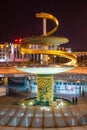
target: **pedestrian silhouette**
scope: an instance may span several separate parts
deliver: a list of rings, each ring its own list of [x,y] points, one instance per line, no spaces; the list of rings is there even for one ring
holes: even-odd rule
[[[72,99],[72,103],[74,104],[74,96]]]
[[[82,90],[82,94],[84,97],[84,90]]]
[[[78,100],[77,96],[76,98],[75,96],[75,104],[77,104]]]

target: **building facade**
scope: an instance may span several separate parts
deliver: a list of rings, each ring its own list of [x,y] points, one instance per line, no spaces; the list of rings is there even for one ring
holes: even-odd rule
[[[20,48],[21,44],[11,43],[6,43],[8,42],[1,44],[0,45],[0,63],[6,63],[5,66],[6,64],[15,63],[24,63],[22,62],[35,63],[33,62],[37,63],[41,63],[41,56],[43,55],[37,54],[23,54],[20,50]],[[87,52],[85,51],[81,51],[77,52],[73,52],[73,53],[75,53],[77,55],[78,59],[78,64],[79,66],[83,66],[87,65]],[[60,64],[65,62],[67,59],[68,61],[68,59],[61,57],[59,57],[55,55],[49,55],[48,58],[48,63],[53,63],[57,64],[56,63]],[[52,45],[47,48],[50,50],[60,50],[67,51],[71,53],[72,53],[72,49],[71,51],[71,48],[66,48],[56,45]],[[32,49],[41,49],[39,45],[29,45],[29,48]],[[0,64],[1,65],[3,64]]]

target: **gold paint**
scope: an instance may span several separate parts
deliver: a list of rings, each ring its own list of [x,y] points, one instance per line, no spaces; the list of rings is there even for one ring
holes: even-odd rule
[[[46,37],[48,36],[55,32],[57,30],[59,23],[57,19],[52,15],[47,13],[37,13],[36,16],[38,18],[48,19],[54,22],[55,24],[54,30],[53,28],[50,32],[47,32],[46,36],[41,36],[37,37],[39,36],[36,37],[32,36],[34,37],[26,38],[24,39],[22,44],[21,47],[21,51],[22,53],[37,54],[43,54],[47,55],[47,54],[60,56],[70,59],[67,64],[65,63],[66,66],[68,64],[76,66],[77,62],[77,56],[75,54],[64,51],[56,50],[45,50],[39,49],[37,50],[33,49],[29,49],[29,44],[32,45],[30,44],[35,45],[39,45],[43,46],[47,45],[60,44],[67,43],[69,40],[67,38],[63,37]]]
[[[57,18],[52,15],[47,13],[37,13],[36,16],[38,18],[40,18],[45,19],[43,18],[48,19],[54,22],[55,24],[55,26],[51,31],[47,32],[46,36],[48,36],[52,34],[57,30],[59,23],[57,19],[55,19]]]
[[[48,76],[50,75],[46,76],[48,75],[41,76],[41,75],[37,77],[38,81],[37,79],[38,87],[37,99],[40,101],[49,101],[49,103],[53,102],[53,85],[54,87],[53,82],[53,76]]]

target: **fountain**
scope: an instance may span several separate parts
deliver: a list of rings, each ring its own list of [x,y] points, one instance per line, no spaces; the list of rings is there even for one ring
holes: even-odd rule
[[[44,102],[49,102],[47,103],[51,106],[53,102],[54,86],[54,82],[53,75],[56,74],[67,71],[72,69],[76,66],[77,60],[77,56],[72,53],[64,51],[56,50],[49,50],[48,47],[49,45],[53,45],[58,44],[58,45],[66,43],[69,41],[67,38],[63,37],[54,37],[49,35],[52,35],[58,28],[59,23],[58,20],[53,15],[46,13],[40,13],[36,14],[37,19],[38,18],[42,18],[43,20],[43,35],[38,36],[34,36],[26,38],[24,38],[22,43],[21,46],[21,52],[25,54],[38,54],[42,55],[41,63],[41,67],[39,64],[38,67],[28,67],[24,68],[22,67],[16,68],[19,70],[30,73],[31,74],[36,74],[37,76],[37,83],[38,87],[37,98],[37,102],[43,103]],[[69,61],[60,65],[48,65],[48,55],[52,55],[61,56],[69,59]],[[55,24],[55,26],[51,31],[47,32],[46,27],[46,21],[47,19],[53,21]],[[42,48],[38,49],[33,49],[29,48],[29,45],[38,45]]]

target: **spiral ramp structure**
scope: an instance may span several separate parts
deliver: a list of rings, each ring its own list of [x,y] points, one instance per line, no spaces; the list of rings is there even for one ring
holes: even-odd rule
[[[51,55],[61,56],[67,58],[71,60],[67,63],[64,64],[66,65],[71,65],[76,66],[77,60],[77,56],[75,54],[64,51],[56,50],[51,50],[45,49],[43,48],[50,46],[48,45],[53,45],[58,44],[58,45],[67,43],[69,40],[67,38],[63,37],[54,37],[49,35],[52,35],[58,28],[59,23],[58,21],[53,15],[46,13],[37,13],[36,16],[38,18],[46,19],[51,20],[54,24],[55,22],[55,26],[51,31],[47,32],[44,34],[40,36],[34,36],[26,38],[23,39],[23,42],[21,46],[21,51],[22,53],[35,54]],[[40,45],[41,47],[42,48],[37,50],[33,49],[29,49],[29,45]]]
[[[39,13],[35,15],[38,18],[42,18],[43,20],[43,35],[37,36],[28,37],[23,39],[23,43],[21,45],[21,52],[26,54],[39,54],[43,55],[43,63],[46,63],[48,59],[47,55],[53,55],[60,56],[66,58],[67,58],[70,60],[66,63],[62,64],[62,66],[58,68],[59,67],[51,66],[53,67],[47,66],[47,65],[41,68],[41,66],[34,68],[17,68],[20,70],[31,73],[36,74],[37,74],[37,83],[38,87],[37,100],[40,102],[49,102],[49,103],[51,106],[53,102],[54,84],[53,75],[57,73],[60,73],[71,69],[76,66],[77,58],[73,53],[65,52],[67,51],[53,50],[49,50],[48,47],[49,45],[53,45],[58,44],[58,45],[67,43],[69,40],[67,38],[63,37],[54,37],[49,35],[52,35],[58,28],[59,23],[58,21],[53,15],[46,13]],[[55,22],[55,26],[51,31],[47,32],[46,29],[46,20],[51,20],[54,24]],[[42,48],[38,49],[31,49],[30,50],[29,45],[38,45]],[[70,69],[69,65],[73,66]],[[68,66],[64,68],[64,65]]]

